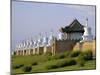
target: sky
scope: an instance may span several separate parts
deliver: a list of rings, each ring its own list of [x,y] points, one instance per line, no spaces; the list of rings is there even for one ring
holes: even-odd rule
[[[88,26],[92,28],[92,34],[95,35],[95,6],[78,5],[61,4],[49,3],[27,2],[16,1],[12,1],[12,11],[11,15],[12,21],[11,26],[12,30],[11,34],[12,38],[12,46],[11,50],[14,50],[17,43],[30,38],[33,37],[38,38],[35,36],[38,36],[41,32],[42,36],[44,36],[46,32],[48,37],[49,36],[52,30],[55,36],[56,35],[59,33],[59,28],[67,26],[76,18],[82,25],[85,25],[86,18],[88,18]]]

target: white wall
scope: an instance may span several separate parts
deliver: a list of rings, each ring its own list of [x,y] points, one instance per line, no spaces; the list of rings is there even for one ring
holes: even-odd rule
[[[69,38],[72,40],[77,40],[82,39],[82,33],[70,33]]]

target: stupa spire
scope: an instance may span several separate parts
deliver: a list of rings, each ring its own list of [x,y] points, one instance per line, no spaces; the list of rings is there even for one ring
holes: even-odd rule
[[[86,24],[85,24],[87,28],[88,26],[88,18],[86,18]]]

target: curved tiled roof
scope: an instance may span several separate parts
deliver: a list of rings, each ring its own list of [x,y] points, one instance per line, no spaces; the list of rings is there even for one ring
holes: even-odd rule
[[[70,23],[71,24],[65,27],[60,29],[61,32],[71,33],[72,32],[82,32],[83,34],[84,30],[84,26],[79,23],[77,19],[75,19]]]

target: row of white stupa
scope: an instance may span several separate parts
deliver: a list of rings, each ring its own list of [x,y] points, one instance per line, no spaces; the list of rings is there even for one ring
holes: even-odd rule
[[[48,46],[50,45],[50,41],[53,40],[54,36],[52,34],[49,38],[47,37],[40,38],[36,40],[31,39],[29,40],[25,40],[20,43],[19,42],[16,46],[17,51],[18,49],[27,48],[35,48],[41,46],[39,47]]]
[[[57,40],[63,40],[67,37],[65,36],[64,35],[64,34],[60,32],[58,35],[58,37],[53,36],[53,34],[51,34],[48,38],[47,36],[43,37],[40,36],[40,38],[36,40],[31,39],[29,40],[25,40],[21,42],[16,45],[16,50],[20,50],[24,48],[24,49],[27,48],[33,48],[46,46],[50,46],[51,45],[50,41],[51,41],[55,38],[57,38]],[[85,31],[83,35],[83,36],[71,39],[72,40],[77,40],[81,38],[82,38],[81,42],[87,41],[91,41],[93,38],[92,34],[91,33],[91,29],[92,28],[88,27],[88,19],[86,19],[86,25],[84,27],[84,31]]]

